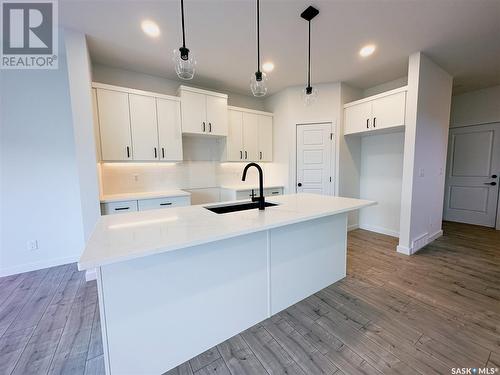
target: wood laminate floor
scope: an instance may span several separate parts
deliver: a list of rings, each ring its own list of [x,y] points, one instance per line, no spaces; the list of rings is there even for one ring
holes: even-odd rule
[[[361,230],[349,232],[348,277],[181,365],[167,374],[199,375],[212,374],[301,374],[451,374],[452,367],[500,367],[500,231],[455,223],[444,223],[445,235],[415,255],[409,257],[395,253],[397,239]],[[104,374],[103,356],[95,281],[85,283],[83,273],[77,271],[74,264],[0,278],[0,374]]]

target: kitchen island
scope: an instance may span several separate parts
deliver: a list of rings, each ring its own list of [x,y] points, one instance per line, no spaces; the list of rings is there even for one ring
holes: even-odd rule
[[[100,219],[79,262],[80,270],[96,268],[105,364],[107,374],[161,374],[276,313],[341,279],[346,276],[346,255],[347,213],[376,203],[364,200],[306,194],[296,194],[273,197],[269,202],[277,204],[262,211],[256,209],[222,214],[214,213],[202,205],[105,216]]]

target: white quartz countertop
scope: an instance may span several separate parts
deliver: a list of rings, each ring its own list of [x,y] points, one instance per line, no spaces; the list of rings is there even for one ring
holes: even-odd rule
[[[251,184],[235,184],[233,185],[221,185],[220,188],[222,189],[226,189],[231,190],[238,191],[253,190],[251,189],[257,190],[259,189],[259,185]],[[281,185],[264,185],[264,189],[275,188],[282,188],[285,186]]]
[[[357,199],[307,194],[300,193],[273,197],[265,200],[279,205],[268,207],[263,211],[256,209],[223,214],[216,214],[203,207],[229,204],[228,203],[179,207],[162,210],[154,210],[102,216],[98,222],[78,263],[79,270],[83,270],[142,257],[176,250],[269,229],[301,222],[354,210],[372,205],[377,202]]]
[[[122,201],[147,199],[162,198],[189,196],[192,194],[183,190],[175,189],[170,190],[160,191],[130,193],[114,194],[102,195],[100,199],[101,203],[105,203]]]

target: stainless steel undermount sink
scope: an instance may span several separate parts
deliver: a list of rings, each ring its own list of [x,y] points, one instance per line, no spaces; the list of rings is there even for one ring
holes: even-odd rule
[[[241,203],[226,205],[209,206],[203,207],[206,209],[218,214],[223,214],[233,212],[248,210],[255,209],[259,209],[259,202],[241,202]],[[279,205],[275,203],[265,202],[265,207],[270,207]]]

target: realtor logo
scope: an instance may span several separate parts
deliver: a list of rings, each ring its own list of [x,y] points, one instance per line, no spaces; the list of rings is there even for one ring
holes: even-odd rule
[[[2,35],[1,60],[1,68],[6,69],[57,69],[58,30],[57,25],[57,2],[53,0],[34,0],[27,2],[16,0],[3,0],[1,4]]]

